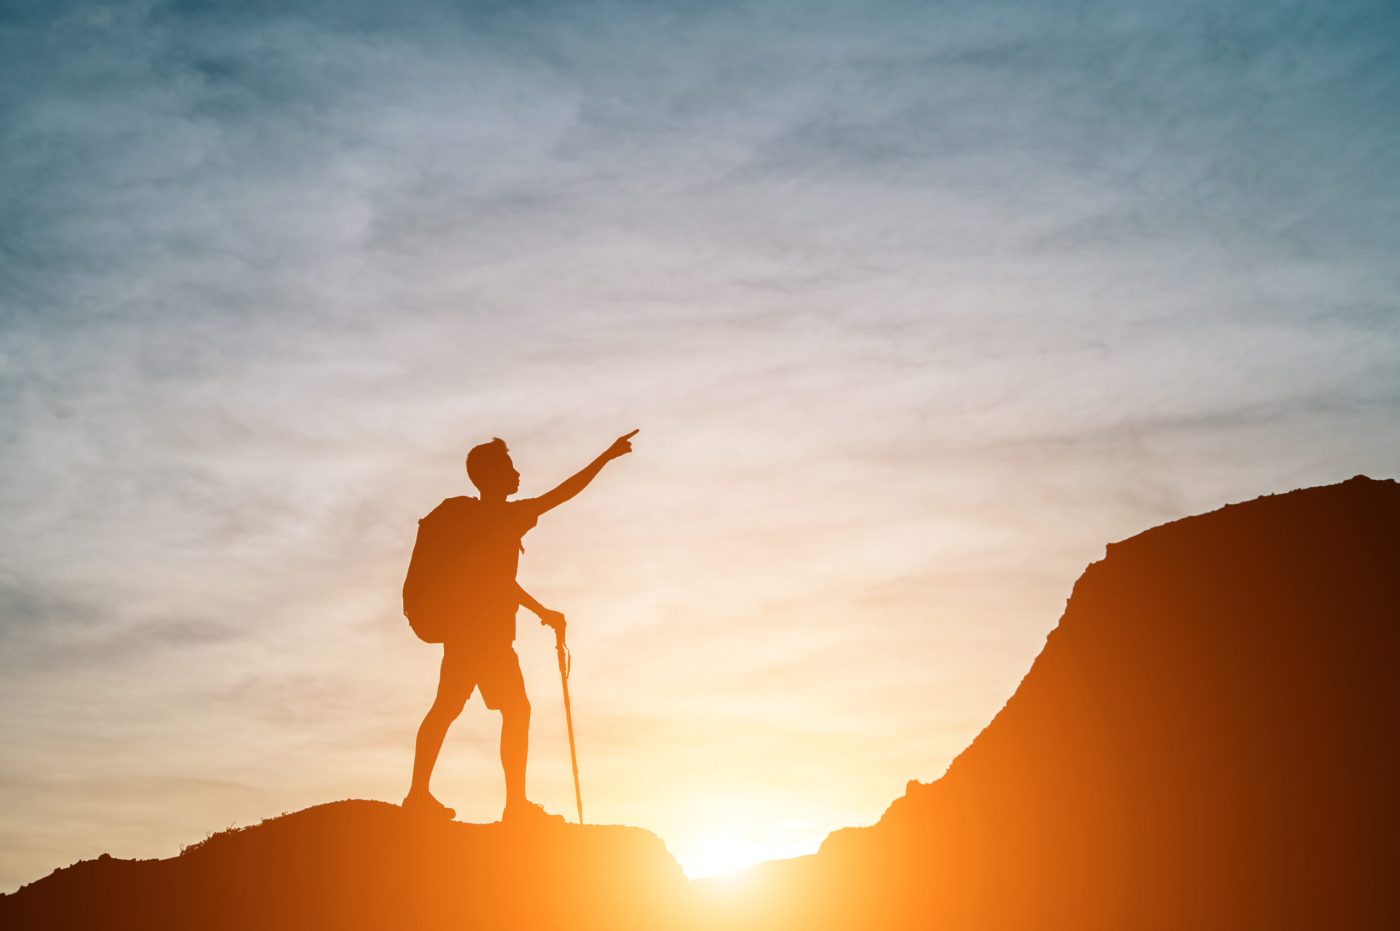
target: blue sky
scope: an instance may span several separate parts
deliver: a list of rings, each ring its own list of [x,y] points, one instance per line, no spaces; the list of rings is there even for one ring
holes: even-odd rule
[[[581,760],[590,814],[653,828],[691,865],[730,849],[767,857],[811,848],[830,828],[872,821],[909,778],[933,779],[1004,702],[1052,627],[1074,579],[1111,539],[1227,501],[1364,474],[1395,475],[1400,401],[1400,14],[1392,3],[900,3],[896,4],[7,4],[0,16],[0,662],[0,888],[9,889],[83,855],[165,856],[210,830],[344,795],[398,798],[406,782],[412,732],[431,693],[434,656],[410,637],[395,602],[417,517],[464,486],[461,455],[493,434],[512,444],[527,493],[541,492],[636,425],[637,451],[526,538],[525,584],[571,616]],[[572,798],[548,638],[523,622],[520,650],[536,705],[533,794],[558,811]],[[450,737],[436,789],[468,818],[494,819],[500,792],[492,718],[474,705]]]

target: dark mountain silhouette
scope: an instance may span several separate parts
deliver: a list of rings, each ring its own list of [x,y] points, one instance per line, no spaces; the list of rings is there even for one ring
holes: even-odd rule
[[[585,928],[654,929],[674,921],[685,887],[684,875],[656,836],[637,828],[542,824],[525,829],[410,817],[394,804],[352,799],[323,805],[219,834],[166,860],[124,860],[107,857],[79,862],[0,899],[0,927],[98,929],[294,929]]]
[[[658,839],[637,829],[562,826],[518,834],[496,825],[415,822],[382,802],[338,802],[218,836],[175,859],[156,861],[85,860],[0,899],[0,927],[301,927],[726,928],[1103,928],[1380,927],[1399,926],[1400,754],[1396,754],[1400,681],[1400,484],[1357,478],[1343,484],[1268,497],[1164,525],[1115,545],[1079,579],[1058,627],[1011,700],[939,781],[911,786],[873,827],[835,832],[816,855],[759,866],[745,876],[687,885]]]
[[[741,886],[712,889],[711,923],[723,927],[862,928],[1281,928],[1400,927],[1400,581],[1400,485],[1358,477],[1342,484],[1267,497],[1161,526],[1110,547],[1078,580],[1059,625],[1008,704],[939,781],[911,786],[874,827],[833,833],[815,856],[761,866]]]

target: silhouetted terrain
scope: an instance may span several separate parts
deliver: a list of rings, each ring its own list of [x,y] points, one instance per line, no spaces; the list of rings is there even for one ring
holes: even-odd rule
[[[1400,916],[1400,751],[1400,484],[1357,478],[1342,484],[1268,497],[1164,525],[1115,545],[1079,579],[1059,625],[1009,703],[939,781],[913,784],[872,828],[835,832],[812,857],[761,866],[739,889],[713,888],[724,927],[1170,928],[1398,927]]]
[[[245,829],[222,833],[172,859],[136,861],[103,857],[63,869],[0,900],[0,928],[166,929],[231,928],[246,929],[591,928],[658,928],[673,919],[686,879],[657,837],[637,828],[553,824],[527,829],[414,819],[384,802],[353,800],[317,806]]]
[[[1158,527],[1111,547],[1078,581],[1059,625],[1009,703],[940,780],[911,786],[874,827],[836,832],[814,856],[760,866],[746,876],[695,884],[702,912],[693,915],[685,881],[657,838],[636,829],[565,826],[517,837],[494,825],[414,824],[391,805],[369,802],[338,802],[223,835],[170,861],[83,861],[0,899],[0,927],[609,927],[819,928],[964,927],[1008,928],[1397,927],[1397,867],[1400,863],[1400,754],[1396,754],[1400,680],[1400,484],[1360,479],[1261,499]]]

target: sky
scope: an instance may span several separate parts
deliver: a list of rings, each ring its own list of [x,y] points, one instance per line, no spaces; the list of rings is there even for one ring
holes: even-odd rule
[[[873,822],[910,779],[933,780],[1003,705],[1040,649],[1078,575],[1112,540],[1232,501],[1365,474],[1395,478],[1400,446],[1400,9],[1390,2],[544,3],[5,3],[0,10],[0,722],[0,892],[83,857],[167,857],[210,832],[347,796],[399,800],[407,787],[413,734],[435,688],[437,651],[413,639],[398,599],[418,519],[445,497],[469,493],[461,459],[475,442],[506,438],[528,495],[543,493],[636,426],[635,450],[526,536],[520,581],[570,618],[571,688],[586,816],[655,830],[692,875],[813,850],[830,829]],[[517,644],[534,708],[530,793],[553,811],[571,813],[573,791],[551,635],[522,612]],[[495,821],[503,799],[494,716],[474,699],[449,735],[433,789],[466,820]]]

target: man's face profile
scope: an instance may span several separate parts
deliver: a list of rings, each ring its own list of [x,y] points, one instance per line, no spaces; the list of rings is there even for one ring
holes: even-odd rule
[[[502,491],[507,495],[514,494],[519,490],[520,482],[520,476],[507,452],[502,452],[493,470],[492,476],[498,490]]]
[[[519,474],[512,461],[504,442],[495,438],[492,442],[473,449],[467,459],[467,470],[470,480],[484,496],[500,495],[509,496],[519,490]]]

